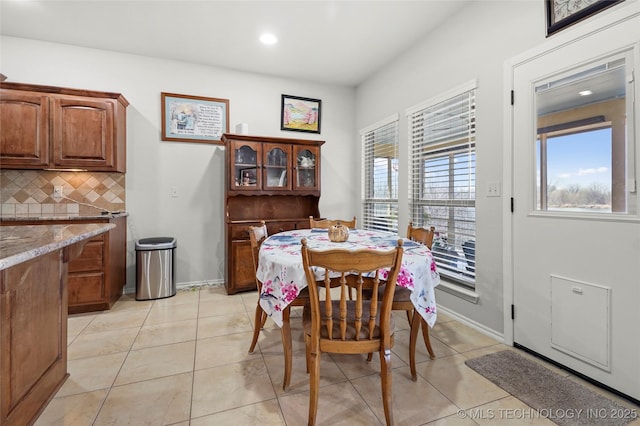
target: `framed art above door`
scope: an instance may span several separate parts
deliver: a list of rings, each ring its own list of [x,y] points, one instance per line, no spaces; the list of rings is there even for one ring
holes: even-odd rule
[[[547,24],[547,37],[557,32],[618,3],[625,0],[545,0]]]

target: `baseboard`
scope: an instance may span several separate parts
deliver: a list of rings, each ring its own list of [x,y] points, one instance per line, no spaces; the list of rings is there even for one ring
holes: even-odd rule
[[[208,280],[204,281],[198,281],[190,282],[176,283],[176,290],[196,288],[208,286],[213,287],[217,287],[224,286],[224,280]]]
[[[498,332],[483,325],[454,311],[448,309],[439,305],[437,306],[438,312],[442,312],[460,322],[495,340],[499,343],[504,343],[504,337],[503,333]]]
[[[192,282],[188,282],[176,283],[176,290],[183,290],[202,287],[208,286],[213,287],[219,287],[224,286],[224,280],[220,279],[214,279],[216,280],[196,281]],[[123,294],[134,294],[136,291],[135,285],[133,286],[126,286],[123,290]]]

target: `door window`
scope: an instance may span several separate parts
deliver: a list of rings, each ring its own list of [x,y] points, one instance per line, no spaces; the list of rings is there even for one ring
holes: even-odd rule
[[[635,212],[633,200],[636,192],[634,175],[633,144],[627,142],[631,124],[627,119],[627,85],[626,58],[618,56],[555,76],[535,84],[535,98],[537,115],[536,162],[536,191],[535,210],[549,212],[609,214],[614,213],[626,214]]]

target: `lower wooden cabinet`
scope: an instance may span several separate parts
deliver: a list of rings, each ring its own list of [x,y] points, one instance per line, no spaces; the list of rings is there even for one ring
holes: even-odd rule
[[[227,224],[227,252],[229,256],[227,275],[225,282],[225,286],[228,294],[234,294],[239,292],[256,290],[255,273],[252,257],[252,253],[249,234],[249,226],[260,226],[260,221],[238,221]],[[287,220],[266,220],[267,228],[269,235],[289,230],[309,228],[309,217]]]
[[[119,299],[126,284],[126,238],[127,216],[116,216],[111,218],[99,219],[46,220],[2,221],[3,225],[69,224],[74,223],[112,223],[117,226],[107,233],[95,237],[85,244],[82,253],[68,264],[68,314],[107,310]]]
[[[63,250],[59,250],[0,271],[0,396],[0,425],[21,426],[33,424],[42,408],[53,396],[67,375],[67,307],[64,280],[66,275]]]

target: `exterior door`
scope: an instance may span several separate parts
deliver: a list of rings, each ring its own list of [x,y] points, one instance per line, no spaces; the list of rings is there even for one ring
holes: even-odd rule
[[[640,341],[637,330],[640,319],[640,215],[637,181],[640,165],[638,135],[637,89],[633,76],[638,63],[639,18],[635,17],[610,28],[522,62],[512,68],[514,99],[512,129],[512,184],[513,206],[511,234],[513,293],[513,343],[540,354],[633,398],[640,399]]]

